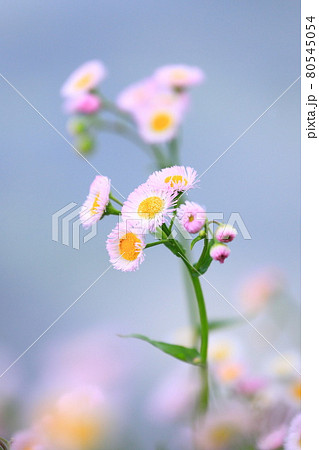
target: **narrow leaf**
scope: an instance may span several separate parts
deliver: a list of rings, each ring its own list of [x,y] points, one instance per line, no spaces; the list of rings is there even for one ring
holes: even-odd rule
[[[137,334],[125,335],[127,336],[120,335],[120,337],[130,338],[134,338],[142,340],[146,342],[159,349],[165,353],[170,355],[182,361],[192,364],[197,365],[200,361],[200,355],[198,351],[194,348],[188,348],[183,346],[166,343],[152,340],[147,337],[143,335]]]
[[[199,235],[194,239],[193,239],[191,243],[190,247],[191,251],[196,243],[204,238],[203,236],[199,236]]]
[[[235,317],[237,318],[221,319],[217,320],[209,321],[208,326],[210,331],[213,331],[219,329],[228,327],[233,325],[237,325],[241,323],[243,323],[243,319],[240,316],[239,318]]]

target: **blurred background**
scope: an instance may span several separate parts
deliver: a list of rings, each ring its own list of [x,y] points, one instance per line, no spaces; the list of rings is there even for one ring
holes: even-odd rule
[[[192,91],[192,104],[183,127],[182,162],[202,173],[299,75],[299,1],[238,2],[145,0],[125,2],[121,0],[32,2],[11,1],[1,9],[2,61],[1,74],[55,127],[70,140],[66,127],[66,117],[61,108],[60,87],[70,73],[86,60],[101,59],[109,69],[109,75],[102,85],[103,94],[112,100],[126,86],[149,75],[160,65],[182,63],[200,66],[207,76],[205,83]],[[72,201],[81,205],[96,173],[4,80],[0,78],[2,162],[0,166],[3,216],[1,223],[1,342],[3,357],[0,362],[2,373],[109,265],[104,241],[114,224],[104,220],[99,224],[97,236],[77,250],[51,240],[51,216]],[[299,234],[300,215],[299,162],[300,86],[298,81],[201,179],[200,188],[192,193],[192,200],[204,205],[210,211],[223,212],[227,221],[232,212],[239,212],[252,237],[249,241],[239,236],[232,246],[232,254],[224,265],[213,264],[206,276],[209,281],[230,303],[243,310],[240,298],[243,284],[269,268],[279,274],[283,281],[285,293],[277,303],[273,317],[280,320],[280,332],[274,333],[273,321],[257,320],[255,324],[259,331],[283,353],[299,346]],[[105,330],[108,334],[108,344],[127,372],[122,382],[130,399],[126,404],[129,426],[138,430],[136,448],[149,448],[169,431],[167,425],[159,427],[148,419],[146,400],[161,377],[181,364],[141,342],[120,339],[116,334],[141,333],[160,340],[167,340],[189,323],[184,301],[183,282],[178,262],[163,248],[157,247],[147,254],[145,262],[137,273],[121,273],[111,269],[2,378],[0,384],[15,383],[18,398],[27,398],[43,372],[51,348],[62,349],[71,336],[80,336],[88,330]],[[141,151],[118,136],[99,135],[97,150],[89,160],[101,173],[110,177],[115,187],[126,196],[146,179],[154,167]],[[251,345],[246,350],[253,361],[267,360],[276,357],[274,350],[248,325],[234,329],[235,337]],[[210,318],[236,316],[236,311],[207,283],[203,282]]]

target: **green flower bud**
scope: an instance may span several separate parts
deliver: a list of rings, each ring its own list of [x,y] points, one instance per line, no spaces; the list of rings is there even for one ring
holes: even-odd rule
[[[94,148],[95,144],[95,140],[94,139],[90,134],[86,133],[83,133],[78,136],[75,146],[75,148],[82,154],[87,154],[91,153]]]
[[[199,233],[199,236],[203,238],[206,236],[206,232],[203,228]]]
[[[87,131],[87,126],[86,122],[82,118],[76,117],[71,119],[70,119],[67,124],[67,128],[69,133],[74,136],[84,133]]]

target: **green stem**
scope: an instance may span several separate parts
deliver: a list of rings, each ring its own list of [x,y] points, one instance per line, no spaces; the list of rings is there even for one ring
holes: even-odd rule
[[[167,167],[167,164],[164,156],[161,150],[157,145],[153,144],[154,145],[150,145],[150,147],[153,152],[154,156],[156,160],[157,166],[159,169],[163,169],[163,168]]]
[[[183,258],[189,273],[192,282],[196,297],[198,306],[200,321],[201,344],[200,348],[201,364],[201,390],[199,398],[199,403],[198,405],[200,413],[204,413],[207,411],[209,403],[209,384],[208,377],[207,356],[208,348],[209,328],[205,302],[199,277],[194,272],[188,264],[186,264],[186,260]]]
[[[152,243],[148,243],[145,247],[145,248],[149,248],[162,244],[164,244],[170,241],[166,239],[162,239],[164,240],[160,240]]]
[[[201,325],[201,347],[200,349],[201,361],[203,365],[206,365],[207,360],[208,342],[209,330],[208,321],[205,303],[200,281],[198,275],[194,275],[193,271],[190,270],[189,266],[187,266],[191,279],[195,293],[198,305],[200,321]]]
[[[178,139],[179,138],[175,137],[168,143],[169,152],[170,156],[170,161],[172,166],[180,164],[179,163],[179,146]]]
[[[115,198],[111,192],[109,195],[109,198],[121,206],[123,206],[123,203],[116,198],[116,196]]]

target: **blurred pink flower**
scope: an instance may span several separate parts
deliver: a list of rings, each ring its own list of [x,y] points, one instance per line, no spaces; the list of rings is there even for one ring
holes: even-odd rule
[[[101,99],[96,95],[89,93],[82,93],[84,94],[67,99],[64,104],[64,109],[67,114],[79,113],[86,114],[94,114],[100,109],[101,105]]]
[[[185,89],[199,84],[203,82],[204,78],[204,73],[200,68],[186,65],[179,64],[181,65],[169,65],[161,67],[156,70],[154,75],[154,79],[160,84],[167,87],[181,89]]]
[[[256,394],[266,387],[268,382],[265,378],[246,375],[240,380],[239,381],[236,387],[237,392],[241,394],[248,395],[248,396]]]
[[[297,450],[301,449],[301,414],[298,414],[292,421],[290,426],[285,440],[284,449],[287,450]]]
[[[224,406],[223,410],[212,411],[209,415],[204,418],[195,431],[195,442],[199,450],[227,450],[241,448],[246,448],[242,445],[248,437],[249,440],[249,434],[253,426],[252,419],[248,410],[244,405],[233,402]]]
[[[12,436],[12,444],[10,448],[12,450],[49,450],[49,448],[42,433],[40,429],[34,428],[30,428],[32,429],[28,429],[18,432]]]
[[[152,144],[166,142],[170,140],[176,136],[178,129],[183,117],[183,110],[178,102],[164,102],[163,99],[158,99],[161,101],[155,102],[144,108],[141,108],[135,112],[135,119],[137,123],[139,133],[142,139],[146,142]]]
[[[63,85],[61,89],[61,95],[64,97],[73,97],[78,95],[82,93],[88,92],[93,89],[97,87],[100,82],[104,79],[107,74],[106,68],[101,61],[96,60],[92,60],[82,65],[72,73]]]
[[[246,312],[253,314],[261,310],[283,287],[283,282],[281,274],[277,271],[273,269],[266,269],[251,275],[249,279],[242,285],[240,295],[241,303]]]
[[[231,386],[234,386],[241,381],[245,374],[246,368],[242,362],[234,360],[235,361],[229,360],[231,361],[226,361],[221,363],[217,365],[215,369],[215,373],[216,377],[220,384]]]
[[[156,82],[151,78],[147,78],[128,87],[120,93],[116,101],[117,106],[121,109],[131,114],[135,115],[136,111],[147,106],[158,92],[158,86]]]
[[[42,418],[39,423],[44,432],[51,447],[55,449],[64,450],[85,450],[89,448],[94,448],[102,443],[104,438],[109,437],[112,428],[109,413],[106,408],[106,400],[104,395],[98,387],[86,385],[64,394],[53,403],[44,409]]]
[[[194,372],[190,372],[185,370],[178,370],[161,380],[159,385],[155,388],[148,401],[147,406],[147,413],[150,418],[155,421],[168,422],[179,420],[190,415],[200,389],[199,381]]]
[[[118,354],[118,350],[115,346],[113,335],[102,330],[95,329],[83,332],[75,337],[56,342],[54,346],[46,351],[46,358],[43,365],[44,369],[42,376],[44,384],[42,390],[45,392],[52,389],[59,390],[64,390],[73,388],[87,384],[92,385],[98,385],[113,392],[115,387],[122,378],[127,370],[127,358],[121,358]]]
[[[257,446],[258,450],[275,450],[281,448],[283,445],[284,439],[286,435],[287,431],[287,427],[286,425],[282,425],[267,435],[263,437],[258,441]]]

